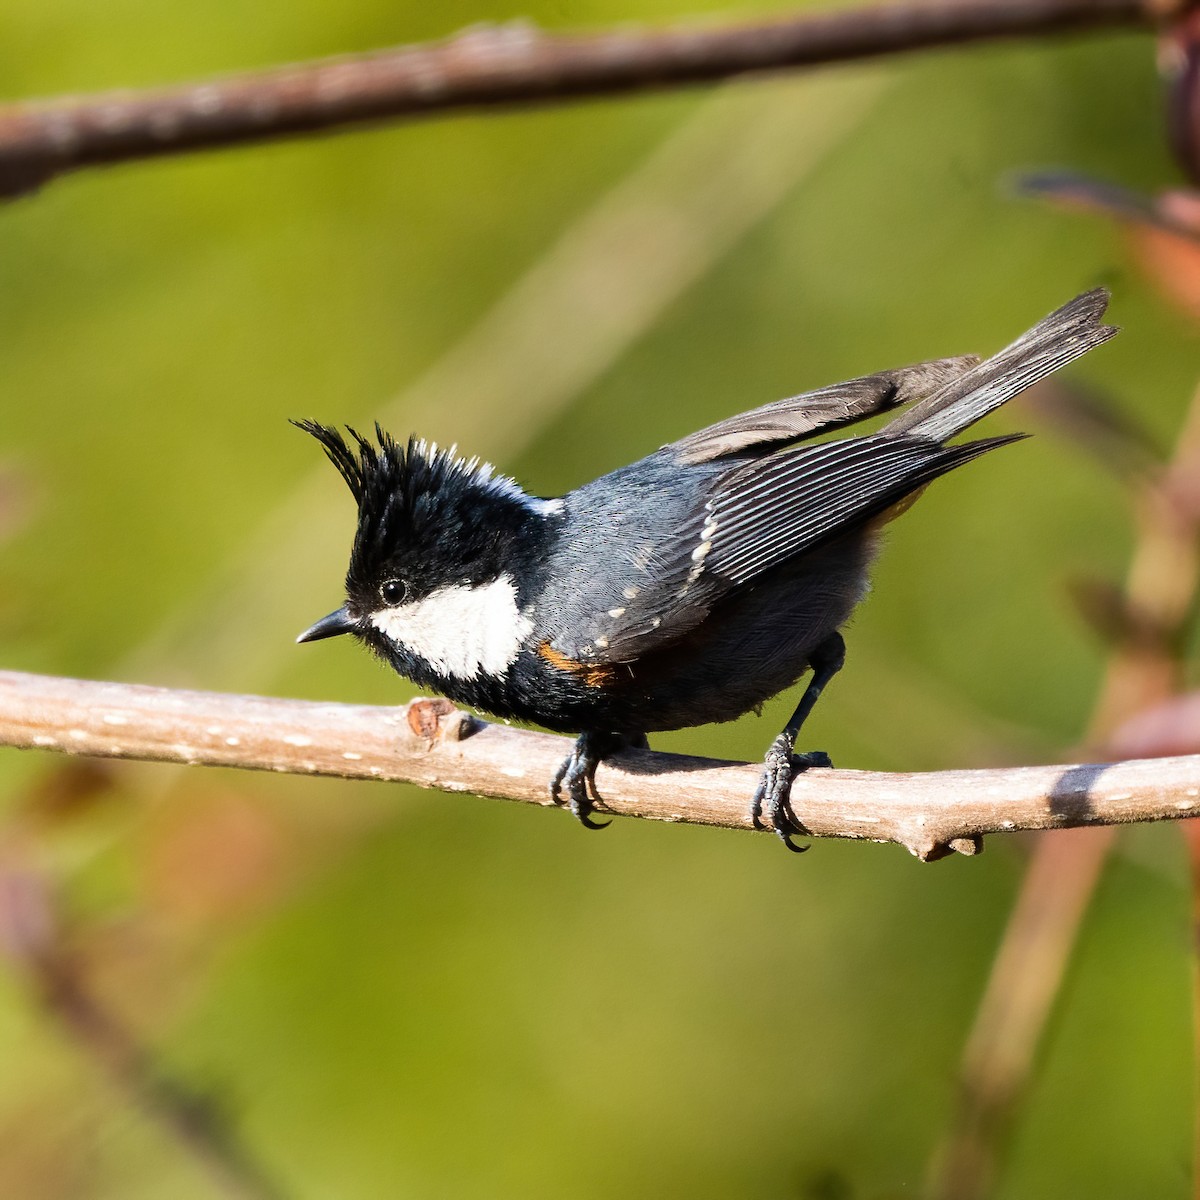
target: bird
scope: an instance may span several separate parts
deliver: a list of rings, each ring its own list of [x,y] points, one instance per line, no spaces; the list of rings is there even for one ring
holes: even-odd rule
[[[1110,294],[1100,287],[1075,297],[990,358],[952,357],[886,370],[767,404],[699,430],[559,497],[534,496],[487,463],[419,438],[396,439],[376,425],[373,437],[304,419],[292,422],[316,439],[351,491],[358,513],[342,605],[299,635],[299,643],[350,634],[412,682],[479,711],[577,736],[572,751],[549,783],[550,795],[587,827],[599,828],[595,774],[600,761],[626,748],[646,748],[649,733],[733,720],[810,676],[795,712],[766,751],[761,778],[748,806],[754,827],[771,830],[794,852],[804,828],[788,804],[792,781],[801,770],[832,765],[824,752],[796,753],[797,736],[821,694],[846,661],[842,629],[865,594],[882,529],[938,477],[1025,436],[1020,432],[955,443],[955,437],[1016,395],[1111,338],[1118,330],[1101,322]],[[873,432],[829,436],[881,413],[892,417]]]

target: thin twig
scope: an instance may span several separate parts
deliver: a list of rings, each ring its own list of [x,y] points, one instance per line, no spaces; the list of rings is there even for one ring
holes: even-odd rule
[[[466,108],[532,105],[709,82],[745,74],[862,59],[962,43],[1118,28],[1149,28],[1194,6],[1192,0],[926,0],[717,26],[690,23],[651,29],[627,26],[589,34],[550,35],[525,22],[470,29],[446,42],[409,46],[238,75],[199,84],[14,105],[0,111],[0,194],[21,195],[68,170],[330,130],[363,123]]]
[[[21,972],[44,1009],[102,1071],[112,1084],[176,1143],[183,1148],[227,1200],[280,1200],[283,1195],[241,1144],[219,1110],[202,1095],[187,1088],[164,1072],[152,1051],[101,1003],[60,929],[48,882],[29,868],[15,869],[7,862],[0,871],[0,950]]]
[[[1037,1054],[1083,922],[1112,845],[1113,829],[1094,829],[1069,836],[1039,839],[1000,946],[960,1066],[958,1104],[945,1140],[934,1156],[929,1193],[935,1200],[976,1200],[990,1192],[1004,1139],[1033,1074]],[[1190,625],[1200,583],[1200,506],[1195,481],[1200,465],[1200,392],[1197,388],[1170,464],[1153,475],[1130,474],[1137,520],[1137,540],[1122,599],[1125,608],[1140,615],[1139,636],[1126,638],[1113,649],[1089,725],[1087,745],[1113,751],[1152,754],[1171,749],[1132,742],[1122,747],[1121,732],[1137,714],[1156,707],[1180,690],[1184,631]],[[1197,862],[1196,837],[1188,836]]]
[[[418,700],[404,708],[382,708],[176,690],[0,672],[0,745],[90,755],[391,781],[548,805],[547,782],[571,748],[566,738],[490,725],[457,711],[445,700]],[[812,770],[795,782],[791,797],[796,815],[808,835],[897,842],[925,861],[953,851],[975,854],[985,833],[1178,819],[1200,809],[1200,756],[1170,759],[913,774]],[[596,776],[602,811],[657,820],[752,829],[747,806],[760,770],[758,766],[631,750],[604,764]]]

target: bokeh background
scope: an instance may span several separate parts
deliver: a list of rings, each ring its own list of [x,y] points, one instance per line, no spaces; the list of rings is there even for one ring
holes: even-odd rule
[[[827,382],[931,356],[992,350],[1081,289],[1107,283],[1123,336],[1071,370],[1165,452],[1196,385],[1197,337],[1111,223],[1019,198],[1007,181],[1025,168],[1065,165],[1151,191],[1173,183],[1152,39],[1134,33],[960,50],[721,88],[451,119],[82,174],[0,210],[0,539],[0,663],[38,672],[373,703],[401,702],[412,690],[348,643],[295,647],[294,634],[337,603],[355,514],[343,485],[289,416],[411,429],[492,459],[536,492],[555,494],[729,413]],[[116,1065],[18,953],[0,973],[0,1195],[25,1198],[198,1198],[241,1192],[212,1159],[241,1153],[287,1197],[885,1197],[918,1195],[952,1116],[957,1065],[1030,849],[1021,839],[992,838],[984,857],[923,866],[895,847],[823,843],[798,860],[767,838],[622,821],[594,836],[560,813],[411,789],[131,764],[89,764],[0,752],[0,858],[10,910],[33,911],[86,998],[145,1059]],[[871,596],[848,629],[849,659],[805,733],[843,766],[904,770],[1068,759],[1087,727],[1108,650],[1069,599],[1074,578],[1122,578],[1133,535],[1128,491],[1087,449],[1019,400],[988,424],[1039,435],[941,482],[891,531]],[[1177,829],[1130,830],[1107,865],[994,1184],[996,1197],[1189,1196],[1194,1100],[1189,891]],[[451,0],[179,5],[5,0],[0,75],[10,98],[165,82],[445,35],[474,22],[526,17],[550,28],[733,13],[703,0]],[[789,697],[736,724],[658,737],[658,747],[757,759],[790,710]],[[130,1079],[172,1080],[157,1098]]]

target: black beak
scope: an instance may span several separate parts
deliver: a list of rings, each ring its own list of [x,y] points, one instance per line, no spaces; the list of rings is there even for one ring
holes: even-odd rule
[[[353,632],[357,627],[357,623],[344,606],[322,618],[297,637],[296,641],[301,644]]]

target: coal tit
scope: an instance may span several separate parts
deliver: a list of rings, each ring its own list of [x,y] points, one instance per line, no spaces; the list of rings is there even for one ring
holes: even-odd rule
[[[731,417],[555,499],[533,497],[488,465],[414,438],[401,444],[377,427],[375,440],[308,421],[295,422],[319,441],[358,502],[358,522],[346,580],[346,603],[300,635],[299,642],[352,633],[414,683],[489,713],[580,735],[550,788],[586,826],[593,827],[594,774],[600,759],[626,746],[646,746],[646,733],[732,720],[795,684],[810,669],[813,675],[792,718],[770,747],[751,807],[755,824],[773,829],[791,850],[800,827],[786,805],[794,771],[829,761],[823,754],[795,755],[795,738],[819,695],[845,659],[841,628],[863,595],[880,528],[933,479],[1023,435],[946,442],[1034,383],[1110,338],[1117,331],[1100,323],[1109,295],[1100,289],[1078,296],[986,362],[971,356],[937,360],[840,383]],[[912,402],[876,433],[818,441],[814,437]]]

